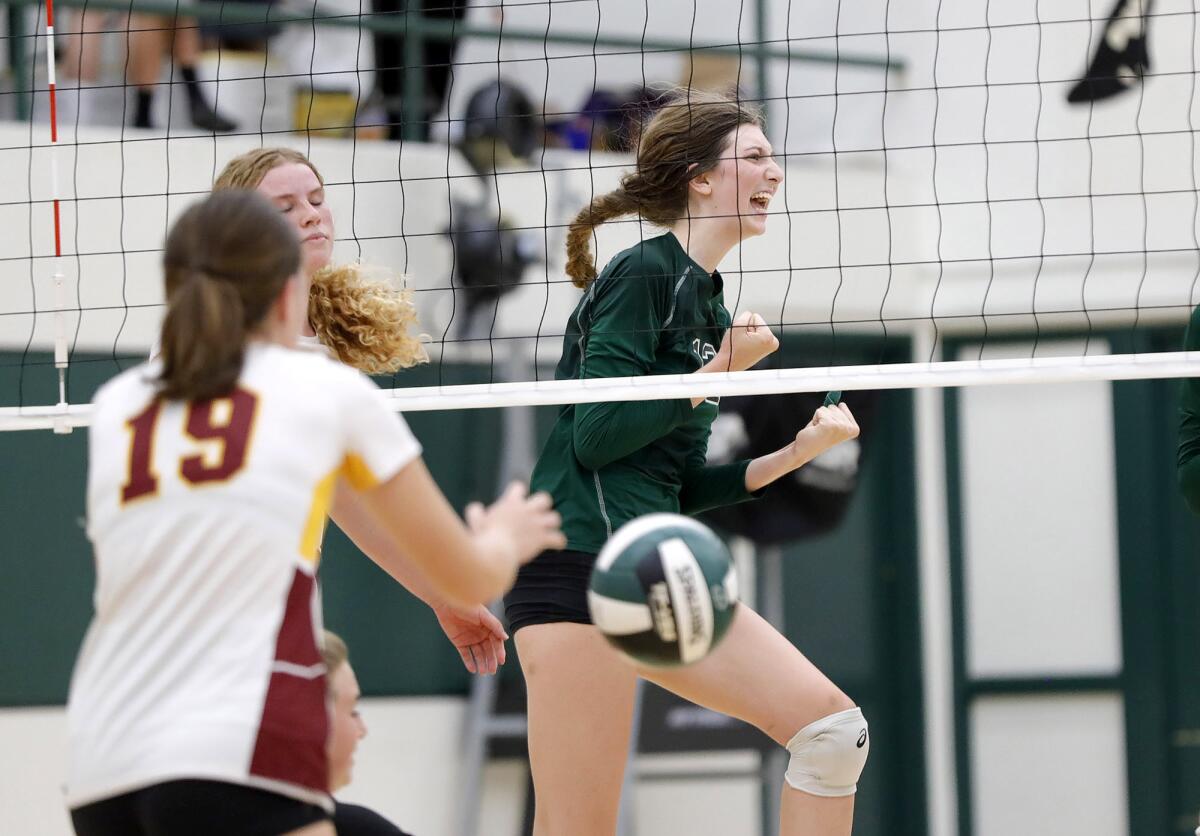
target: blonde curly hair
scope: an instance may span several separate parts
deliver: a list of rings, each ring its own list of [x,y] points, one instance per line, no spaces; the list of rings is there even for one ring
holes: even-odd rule
[[[309,322],[321,343],[331,349],[340,361],[369,374],[389,373],[428,361],[421,335],[410,333],[418,321],[409,290],[395,288],[389,280],[357,262],[346,265],[322,268],[312,277],[308,310]]]
[[[388,273],[357,263],[325,267],[312,276],[308,310],[309,322],[320,342],[331,350],[341,362],[370,374],[390,373],[428,361],[422,336],[409,332],[416,327],[417,318],[410,292],[396,287]],[[214,182],[213,191],[228,189],[256,189],[269,171],[281,165],[295,163],[306,165],[324,186],[323,176],[305,155],[292,149],[268,147],[249,151],[229,161]]]

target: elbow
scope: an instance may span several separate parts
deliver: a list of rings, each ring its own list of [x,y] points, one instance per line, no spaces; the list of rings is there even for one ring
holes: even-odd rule
[[[580,466],[589,471],[596,471],[608,464],[606,457],[602,456],[599,451],[591,447],[577,444],[575,447],[575,457]]]
[[[573,437],[573,452],[577,461],[583,468],[593,471],[598,470],[608,464],[613,460],[608,452],[610,446],[602,443],[599,434],[582,430],[577,427]]]

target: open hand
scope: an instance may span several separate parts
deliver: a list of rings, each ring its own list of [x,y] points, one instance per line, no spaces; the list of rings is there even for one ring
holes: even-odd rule
[[[434,613],[444,633],[458,651],[465,667],[471,674],[495,674],[506,659],[505,640],[509,637],[498,618],[482,604],[473,608],[461,609],[448,605],[434,608]]]
[[[561,517],[553,508],[553,502],[549,494],[542,492],[530,495],[522,483],[514,481],[492,505],[485,508],[481,503],[471,503],[465,510],[465,518],[468,526],[475,535],[484,534],[505,539],[519,564],[526,564],[546,549],[563,549],[567,542],[561,530]]]

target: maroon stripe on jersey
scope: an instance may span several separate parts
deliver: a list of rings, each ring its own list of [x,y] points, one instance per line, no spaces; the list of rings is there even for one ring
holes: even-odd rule
[[[252,775],[298,785],[322,792],[329,792],[326,747],[328,724],[326,704],[326,680],[324,674],[310,679],[288,673],[276,671],[272,673],[250,767]],[[296,569],[277,640],[275,660],[305,667],[318,664],[321,660],[315,637],[312,617],[315,582],[312,577]]]

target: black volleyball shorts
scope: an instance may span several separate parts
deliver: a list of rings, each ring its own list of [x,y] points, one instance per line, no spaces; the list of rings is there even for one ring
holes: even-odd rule
[[[516,582],[504,599],[506,617],[512,633],[527,625],[560,622],[592,624],[587,603],[587,591],[590,574],[597,555],[578,551],[564,550],[544,552],[519,570]]]

